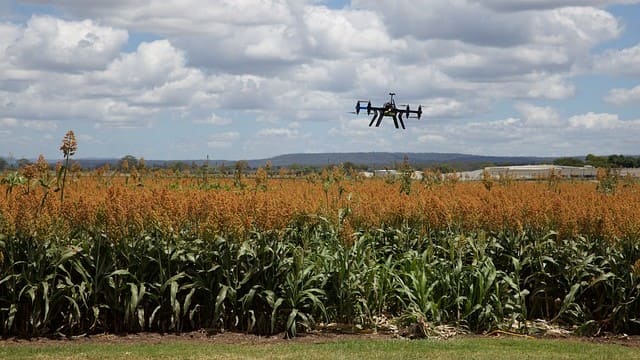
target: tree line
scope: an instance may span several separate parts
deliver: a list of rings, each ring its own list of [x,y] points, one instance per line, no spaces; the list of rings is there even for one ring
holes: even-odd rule
[[[553,163],[556,165],[565,166],[592,166],[598,168],[636,168],[640,167],[640,157],[638,156],[613,155],[603,156],[599,156],[592,154],[588,154],[584,159],[577,157],[562,157],[555,159]]]

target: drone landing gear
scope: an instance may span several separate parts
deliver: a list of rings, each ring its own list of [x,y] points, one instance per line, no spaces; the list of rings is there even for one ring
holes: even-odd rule
[[[381,111],[375,111],[374,115],[369,124],[369,127],[373,126],[375,122],[375,127],[379,127],[385,114]],[[392,116],[394,123],[395,128],[398,129],[401,127],[402,129],[406,129],[404,122],[402,118],[402,113],[397,113]]]
[[[394,121],[397,129],[398,127],[397,121],[395,121],[395,120],[396,116],[398,120],[403,130],[404,128],[405,130],[405,125],[402,119],[402,115],[401,113],[397,113],[395,118],[394,116]]]

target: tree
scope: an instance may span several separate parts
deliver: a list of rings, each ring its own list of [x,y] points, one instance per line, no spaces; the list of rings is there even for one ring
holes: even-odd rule
[[[608,161],[611,165],[613,167],[631,168],[635,166],[636,162],[634,158],[632,157],[626,157],[623,155],[611,155],[608,157]]]
[[[294,163],[292,164],[289,167],[294,176],[299,176],[303,168],[300,164]]]
[[[173,170],[177,172],[182,172],[187,170],[188,169],[188,165],[185,163],[181,161],[175,161],[177,162],[172,162],[169,167]]]
[[[606,168],[610,166],[610,165],[607,158],[602,156],[597,156],[593,154],[588,154],[585,159],[586,164],[598,168]]]
[[[131,155],[126,155],[119,160],[119,162],[118,166],[121,171],[126,172],[133,168],[137,168],[138,166],[138,159],[135,157]]]
[[[585,165],[584,161],[577,158],[571,157],[562,157],[554,160],[553,163],[554,165],[565,166],[574,166],[581,167]]]
[[[347,161],[342,164],[344,169],[348,172],[353,171],[362,171],[367,169],[368,167],[367,165],[357,164],[353,163],[349,161]]]
[[[32,162],[25,158],[20,158],[22,159],[18,159],[16,163],[18,168],[22,168],[26,166],[32,164],[30,163]]]
[[[8,164],[6,160],[2,157],[0,157],[0,172],[6,169]]]

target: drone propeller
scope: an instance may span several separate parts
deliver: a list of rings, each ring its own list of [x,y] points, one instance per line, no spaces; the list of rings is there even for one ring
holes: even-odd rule
[[[418,119],[420,119],[422,114],[422,108],[420,104],[417,111],[418,117]]]

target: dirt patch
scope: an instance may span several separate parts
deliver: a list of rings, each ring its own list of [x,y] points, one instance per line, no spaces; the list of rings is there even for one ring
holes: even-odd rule
[[[16,338],[0,339],[0,347],[7,346],[47,346],[65,344],[157,344],[171,342],[191,342],[195,344],[239,344],[254,345],[288,343],[303,343],[313,344],[347,340],[370,339],[386,339],[403,338],[394,334],[386,333],[344,333],[329,331],[315,332],[304,334],[292,339],[286,339],[283,333],[271,336],[261,336],[237,332],[229,332],[210,334],[203,330],[180,334],[141,333],[120,335],[112,334],[99,334],[69,338],[36,338],[28,339]],[[587,337],[565,336],[560,337],[550,336],[525,336],[534,339],[555,339],[559,341],[581,341],[602,344],[614,344],[640,348],[640,336],[612,335],[605,335],[596,337]],[[452,339],[471,337],[497,338],[506,337],[524,337],[523,335],[506,333],[495,333],[490,335],[479,335],[473,334],[452,336]]]
[[[615,344],[633,347],[640,347],[640,335],[626,336],[628,335],[604,335],[606,336],[592,337],[578,337],[579,340],[595,343],[611,344]]]
[[[67,343],[82,344],[157,344],[169,342],[184,342],[230,344],[244,344],[249,345],[287,343],[320,343],[343,340],[356,339],[390,339],[396,337],[390,334],[379,333],[359,334],[352,334],[333,332],[316,332],[301,334],[297,337],[290,339],[285,338],[284,333],[268,336],[262,336],[237,332],[229,332],[210,334],[205,331],[196,331],[179,334],[143,333],[118,335],[114,334],[99,334],[66,338],[53,338],[41,337],[28,339],[22,338],[14,338],[0,339],[0,346],[23,345],[36,346],[40,345],[44,346]]]

